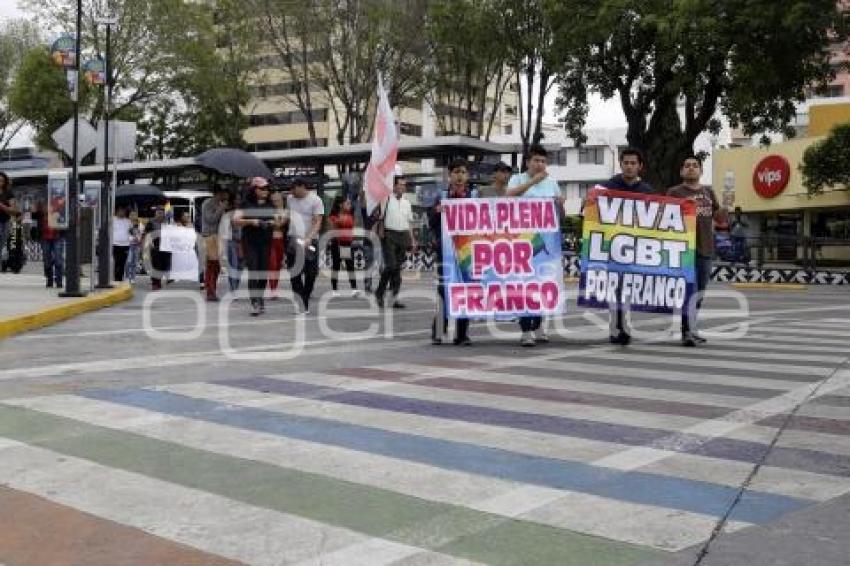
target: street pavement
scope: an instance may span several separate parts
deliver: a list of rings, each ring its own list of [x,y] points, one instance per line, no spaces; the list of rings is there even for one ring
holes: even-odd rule
[[[184,284],[154,295],[140,286],[133,301],[0,342],[0,564],[133,564],[546,565],[848,565],[850,510],[850,309],[845,288],[812,288],[805,291],[741,291],[717,285],[720,294],[708,300],[703,329],[711,340],[704,348],[684,349],[678,344],[674,319],[635,315],[636,342],[627,348],[607,344],[607,312],[597,319],[572,304],[566,316],[552,322],[550,344],[521,349],[515,324],[473,325],[474,347],[430,346],[432,307],[430,279],[408,277],[406,310],[378,311],[365,298],[329,297],[326,279],[320,282],[312,314],[299,318],[286,300],[270,302],[265,316],[251,319],[246,302],[199,303],[197,287]],[[738,300],[746,304],[747,313],[735,312]]]

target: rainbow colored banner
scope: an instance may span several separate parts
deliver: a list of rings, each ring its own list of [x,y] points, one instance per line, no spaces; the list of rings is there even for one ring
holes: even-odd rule
[[[672,314],[688,303],[695,287],[696,213],[695,203],[682,199],[609,190],[598,187],[591,191],[585,203],[578,305],[595,308],[608,308],[612,304],[626,304],[636,311]]]
[[[494,198],[490,199],[447,199],[442,201],[442,239],[443,273],[446,289],[446,312],[450,318],[507,318],[512,316],[557,314],[563,312],[564,296],[560,223],[555,201],[544,198]]]

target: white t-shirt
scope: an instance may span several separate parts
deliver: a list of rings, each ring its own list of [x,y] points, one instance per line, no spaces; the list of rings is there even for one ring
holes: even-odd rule
[[[413,220],[412,208],[410,203],[404,196],[400,199],[396,198],[395,195],[391,195],[387,202],[384,214],[384,225],[386,229],[396,231],[409,231]]]
[[[130,245],[130,237],[131,221],[127,218],[113,217],[113,232],[112,237],[114,246],[120,246],[125,247]]]
[[[289,212],[289,222],[288,235],[298,238],[305,238],[310,229],[314,215],[324,215],[324,206],[322,201],[316,194],[311,192],[301,200],[290,194],[287,199],[287,208]]]

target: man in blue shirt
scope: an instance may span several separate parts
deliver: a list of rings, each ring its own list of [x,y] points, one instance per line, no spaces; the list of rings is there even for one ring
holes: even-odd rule
[[[620,166],[622,173],[614,176],[608,181],[601,184],[606,189],[645,194],[651,194],[653,191],[651,186],[640,178],[644,165],[643,153],[637,148],[626,148],[620,152]],[[622,298],[618,297],[617,305],[611,305],[611,315],[609,321],[609,330],[610,340],[612,344],[628,345],[632,339],[624,322],[625,312],[629,310],[628,305],[622,303]]]
[[[538,144],[534,144],[529,148],[526,158],[526,172],[512,176],[505,195],[509,197],[532,198],[554,198],[559,207],[559,217],[563,210],[564,200],[559,186],[556,181],[550,178],[546,169],[548,162],[548,154],[545,148]],[[522,332],[521,345],[527,347],[532,347],[539,343],[548,342],[548,337],[545,330],[542,326],[542,317],[537,316],[520,317],[519,321]]]

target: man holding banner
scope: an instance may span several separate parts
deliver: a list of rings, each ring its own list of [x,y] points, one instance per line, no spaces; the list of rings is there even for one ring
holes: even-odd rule
[[[640,194],[649,194],[653,192],[651,186],[640,178],[644,163],[643,153],[635,148],[625,148],[620,154],[620,162],[621,174],[616,175],[601,185],[607,189],[616,190]],[[631,337],[625,321],[626,314],[629,310],[629,302],[624,303],[620,295],[617,301],[611,305],[612,309],[610,313],[609,327],[610,343],[627,346],[631,341]]]
[[[711,187],[699,184],[703,173],[701,160],[695,156],[690,156],[684,160],[680,173],[683,183],[667,190],[668,196],[685,199],[696,208],[696,248],[694,269],[695,273],[695,283],[697,295],[690,300],[682,311],[682,342],[684,346],[692,347],[707,341],[697,333],[696,323],[698,310],[701,306],[704,293],[710,280],[714,250],[714,219],[720,211],[720,206]]]
[[[529,148],[526,158],[526,171],[511,178],[507,191],[507,196],[511,197],[532,198],[545,198],[554,199],[562,212],[564,199],[557,182],[550,178],[547,171],[548,153],[540,144],[534,144]],[[525,347],[532,347],[539,343],[548,342],[548,335],[542,325],[542,316],[524,316],[519,319],[520,327],[522,331],[521,344]],[[562,213],[558,212],[558,219]]]
[[[581,256],[581,271],[578,306],[606,309],[619,302],[629,304],[634,311],[670,314],[680,310],[686,311],[688,303],[695,290],[696,228],[696,204],[690,200],[595,187],[586,201]]]

